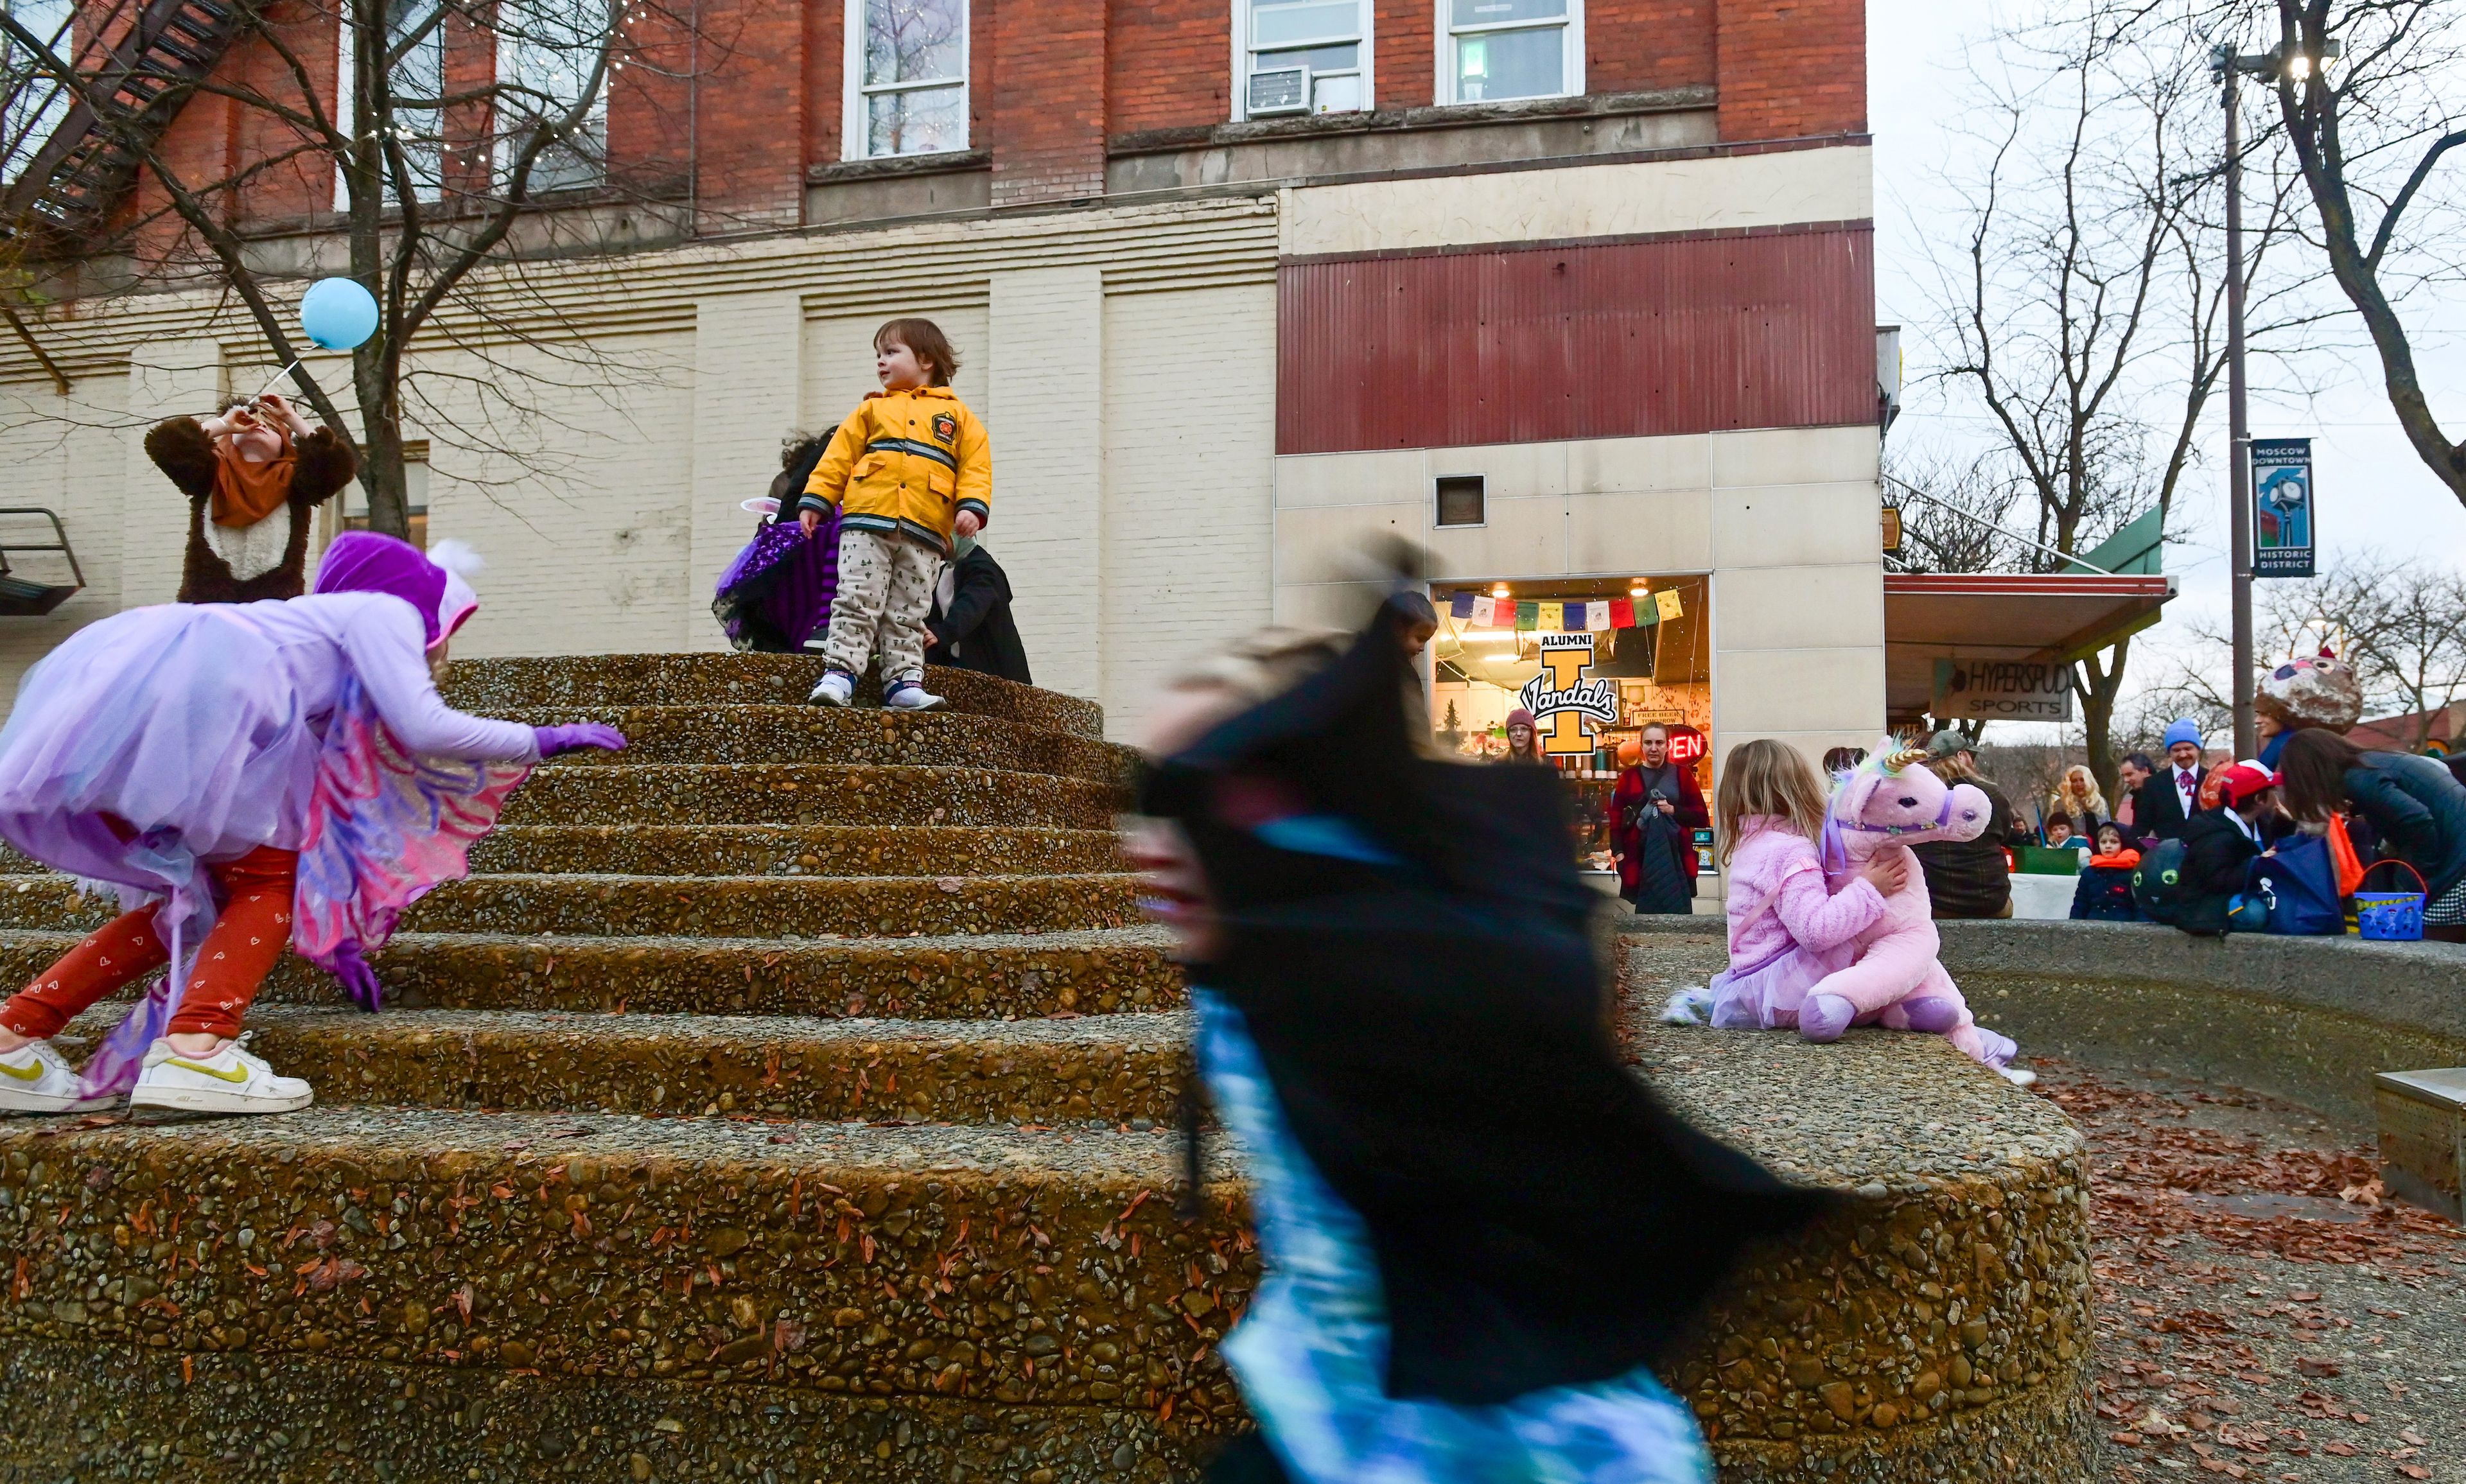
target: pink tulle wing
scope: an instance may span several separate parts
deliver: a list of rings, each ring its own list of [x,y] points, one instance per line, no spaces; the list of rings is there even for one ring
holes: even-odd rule
[[[305,958],[330,970],[333,954],[347,942],[372,954],[390,938],[404,910],[437,885],[466,875],[469,847],[489,832],[507,798],[531,771],[528,763],[466,762],[409,753],[367,700],[356,679],[347,677],[324,740],[298,866],[292,946]]]

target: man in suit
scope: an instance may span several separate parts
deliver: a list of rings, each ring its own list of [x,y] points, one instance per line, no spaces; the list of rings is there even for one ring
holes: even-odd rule
[[[2134,828],[2147,841],[2181,838],[2189,820],[2199,812],[2198,796],[2205,765],[2205,749],[2197,723],[2189,719],[2178,719],[2165,731],[2166,763],[2145,780],[2134,794]]]

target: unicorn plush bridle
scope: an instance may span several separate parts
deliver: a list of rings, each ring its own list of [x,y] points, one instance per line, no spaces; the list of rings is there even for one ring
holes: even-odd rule
[[[1854,820],[1844,821],[1835,810],[1827,809],[1821,848],[1826,870],[1839,869],[1835,863],[1847,864],[1846,846],[1841,836],[1849,832],[1893,837],[1941,829],[1950,823],[1953,792],[1948,785],[1935,821],[1923,823],[1875,824]],[[1900,749],[1879,759],[1875,765],[1878,775],[1896,776],[1909,766],[1924,762],[1927,754],[1922,749]]]

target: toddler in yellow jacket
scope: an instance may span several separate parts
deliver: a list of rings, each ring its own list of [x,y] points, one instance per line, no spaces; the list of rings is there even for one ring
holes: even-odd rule
[[[869,393],[837,430],[799,500],[799,515],[809,535],[832,505],[841,508],[838,573],[824,651],[827,669],[809,698],[818,703],[847,707],[867,662],[878,655],[886,707],[907,710],[931,709],[945,704],[922,686],[927,617],[938,570],[957,538],[972,542],[990,517],[992,458],[985,427],[948,387],[958,361],[942,330],[928,319],[903,318],[885,323],[874,339],[882,393]]]

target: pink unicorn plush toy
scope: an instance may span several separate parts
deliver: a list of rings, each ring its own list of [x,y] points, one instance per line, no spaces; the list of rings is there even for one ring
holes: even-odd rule
[[[1854,960],[1811,986],[1799,1011],[1799,1030],[1807,1041],[1834,1042],[1853,1024],[1879,1023],[1891,1028],[1946,1035],[1961,1051],[2000,1071],[2017,1048],[2010,1040],[1976,1024],[1961,993],[1939,961],[1939,941],[1922,871],[1907,846],[1929,840],[1974,841],[1987,825],[1991,807],[1984,792],[1967,783],[1949,788],[1922,763],[1922,750],[1894,751],[1889,740],[1835,788],[1821,851],[1830,890],[1839,891],[1869,858],[1882,851],[1901,851],[1907,867],[1907,886],[1885,899],[1885,911],[1854,941]]]

